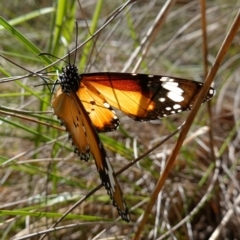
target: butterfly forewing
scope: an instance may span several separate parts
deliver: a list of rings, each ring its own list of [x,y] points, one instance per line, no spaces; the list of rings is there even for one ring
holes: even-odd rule
[[[79,113],[74,101],[73,100],[69,95],[64,93],[60,87],[54,95],[53,94],[52,102],[52,106],[54,110],[54,112],[62,122],[62,123],[66,128],[66,130],[70,133],[69,137],[71,138],[72,142],[75,147],[75,152],[79,155],[81,159],[86,161],[88,160],[90,156],[90,152],[89,143],[84,130],[82,120]],[[81,136],[81,140],[79,142],[79,136]]]
[[[195,101],[198,94],[202,87],[202,83],[178,78],[143,74],[117,73],[93,73],[91,74],[85,74],[81,75],[82,81],[87,87],[96,88],[105,98],[110,105],[122,111],[127,115],[135,120],[146,121],[152,120],[191,109]],[[210,88],[208,93],[204,100],[205,101],[209,100],[214,94],[214,89]]]

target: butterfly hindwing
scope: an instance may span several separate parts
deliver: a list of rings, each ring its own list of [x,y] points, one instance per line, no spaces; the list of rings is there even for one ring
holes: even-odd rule
[[[119,125],[119,120],[115,112],[107,102],[103,96],[94,88],[90,89],[86,87],[83,83],[82,84],[81,82],[80,87],[76,93],[81,101],[91,120],[93,124],[98,132],[107,132],[112,131],[117,129]]]

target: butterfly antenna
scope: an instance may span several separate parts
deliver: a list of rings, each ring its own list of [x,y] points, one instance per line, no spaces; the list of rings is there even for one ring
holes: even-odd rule
[[[76,32],[75,45],[75,50],[76,48],[74,59],[74,66],[76,63],[77,54],[77,50],[78,36],[78,24],[76,20],[75,22],[76,28]]]
[[[27,69],[22,66],[21,66],[18,64],[9,59],[1,54],[0,53],[0,57],[1,57],[7,61],[20,68],[28,72],[29,73],[31,74],[27,76],[37,75],[38,75],[38,74]]]
[[[60,61],[62,61],[67,64],[69,63],[67,61],[63,59],[53,55],[49,53],[41,53],[37,55],[40,56],[45,55],[46,56],[50,56],[59,60]]]
[[[14,62],[1,54],[0,53],[0,57],[1,57],[7,61],[20,68],[28,72],[29,74],[20,77],[14,78],[8,81],[13,81],[22,79],[28,77],[33,76],[37,76],[41,78],[45,83],[46,84],[40,84],[39,86],[43,85],[48,87],[49,91],[51,91],[49,87],[49,83],[46,80],[46,79],[51,80],[48,78],[44,77],[40,74],[38,72],[34,72]],[[5,82],[7,82],[6,80]]]

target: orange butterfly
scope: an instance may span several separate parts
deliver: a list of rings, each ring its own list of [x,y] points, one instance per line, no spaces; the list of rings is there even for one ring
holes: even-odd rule
[[[75,65],[68,65],[59,76],[56,84],[60,83],[60,88],[57,90],[52,99],[52,105],[54,112],[64,125],[69,133],[75,147],[75,151],[83,160],[88,161],[91,152],[94,159],[102,182],[113,201],[113,205],[117,207],[118,212],[122,219],[129,222],[130,218],[127,206],[123,197],[122,191],[114,173],[114,171],[107,157],[106,152],[97,132],[102,132],[111,131],[117,129],[119,125],[119,120],[112,108],[113,107],[119,109],[127,115],[137,121],[147,121],[165,117],[165,116],[191,109],[202,87],[202,83],[173,77],[159,76],[142,74],[120,73],[99,73],[79,74]],[[211,99],[215,92],[211,87],[203,102]]]

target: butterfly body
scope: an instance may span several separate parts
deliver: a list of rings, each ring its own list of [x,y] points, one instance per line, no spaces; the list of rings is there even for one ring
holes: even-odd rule
[[[59,76],[56,85],[60,84],[59,88],[53,96],[52,101],[52,106],[55,113],[65,126],[75,147],[75,151],[83,160],[87,161],[92,153],[98,171],[103,184],[113,201],[113,205],[117,207],[118,212],[122,219],[128,222],[130,219],[127,207],[119,184],[117,180],[102,143],[97,132],[105,132],[117,129],[119,125],[119,120],[115,112],[112,107],[116,108],[120,110],[131,118],[137,121],[148,121],[158,119],[173,114],[191,109],[202,87],[202,83],[192,81],[179,78],[172,77],[141,74],[121,73],[107,72],[83,74],[79,74],[75,65],[68,65]],[[214,89],[210,88],[208,93],[203,102],[208,101],[214,94]]]

